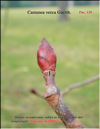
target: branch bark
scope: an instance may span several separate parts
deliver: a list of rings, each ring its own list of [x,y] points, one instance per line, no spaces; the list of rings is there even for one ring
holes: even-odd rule
[[[93,77],[89,79],[79,83],[74,84],[70,86],[60,93],[63,95],[67,94],[69,92],[73,89],[83,86],[84,86],[99,79],[100,77],[98,76],[94,76],[96,77]]]
[[[54,78],[55,74],[55,72],[53,71],[45,70],[47,71],[43,71],[45,72],[43,73],[46,84],[45,97],[46,100],[53,109],[63,122],[66,128],[83,128],[83,126],[77,117],[74,116],[65,103],[63,99],[59,89],[56,85]]]

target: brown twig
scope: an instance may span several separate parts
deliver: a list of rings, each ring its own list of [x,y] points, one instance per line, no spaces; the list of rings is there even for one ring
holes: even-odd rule
[[[86,85],[99,79],[100,77],[98,76],[94,76],[96,77],[93,77],[89,79],[82,82],[77,83],[70,86],[61,92],[62,95],[64,95],[71,91],[73,89]]]
[[[46,100],[56,113],[62,121],[64,124],[66,128],[81,128],[81,129],[85,127],[81,124],[81,123],[78,118],[73,115],[73,114],[69,109],[65,103],[63,99],[59,89],[56,85],[54,78],[55,74],[54,71],[51,71],[47,70],[45,71],[44,71],[43,75],[46,83],[45,98]]]
[[[43,74],[43,76],[45,80],[46,85],[45,94],[45,98],[46,100],[56,113],[62,121],[64,124],[66,128],[84,128],[84,127],[81,123],[78,118],[73,115],[73,114],[69,109],[65,103],[63,99],[59,89],[56,85],[54,77],[55,77],[56,60],[56,55],[53,49],[49,43],[47,42],[45,38],[43,38],[43,39],[38,50],[37,54],[37,58],[38,64],[40,67]]]
[[[39,97],[44,98],[44,95],[43,95],[39,93],[34,89],[30,89],[30,92],[35,95]]]
[[[93,77],[82,82],[74,84],[70,86],[61,92],[62,96],[66,95],[68,93],[72,90],[79,87],[84,86],[97,80],[100,78],[99,76],[94,76],[96,77]],[[33,94],[38,96],[39,97],[44,98],[44,95],[39,93],[34,89],[31,89],[30,92],[33,93]]]

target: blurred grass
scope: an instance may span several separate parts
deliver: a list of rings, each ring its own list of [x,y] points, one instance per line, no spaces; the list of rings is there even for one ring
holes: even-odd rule
[[[98,70],[99,36],[99,6],[82,6],[80,7],[75,7],[70,9],[71,15],[69,15],[70,20],[67,22],[58,22],[57,19],[59,15],[52,14],[38,15],[33,14],[31,15],[27,14],[27,10],[35,10],[43,11],[47,10],[56,11],[59,9],[54,7],[42,8],[25,8],[9,9],[9,15],[8,24],[6,33],[4,37],[2,37],[1,48],[1,95],[2,99],[1,101],[2,107],[1,105],[2,113],[1,111],[2,128],[38,128],[42,127],[43,128],[62,128],[65,126],[61,123],[17,123],[11,122],[11,116],[57,116],[53,110],[49,106],[45,100],[31,94],[29,91],[30,88],[35,88],[40,93],[44,93],[45,89],[45,83],[40,70],[37,64],[36,53],[37,55],[37,50],[43,37],[47,39],[53,47],[57,56],[57,62],[56,75],[55,79],[58,86],[60,90],[64,90],[66,88],[70,85],[84,80],[92,77],[98,74]],[[99,127],[99,87],[98,80],[86,86],[78,88],[70,92],[68,95],[64,96],[64,100],[72,112],[77,116],[83,116],[83,119],[80,119],[83,124],[86,128],[94,128]],[[79,10],[84,11],[92,11],[92,14],[78,14]],[[1,26],[2,28],[4,13],[4,8],[1,11]],[[19,91],[23,89],[23,92]]]

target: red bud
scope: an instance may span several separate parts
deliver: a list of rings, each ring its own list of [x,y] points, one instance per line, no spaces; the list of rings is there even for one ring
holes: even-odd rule
[[[55,72],[56,64],[56,55],[53,49],[50,44],[49,44],[45,38],[43,38],[38,50],[37,54],[37,58],[38,64],[40,67],[43,73],[45,70],[54,70]]]
[[[30,92],[36,94],[37,94],[36,90],[34,89],[30,89]]]

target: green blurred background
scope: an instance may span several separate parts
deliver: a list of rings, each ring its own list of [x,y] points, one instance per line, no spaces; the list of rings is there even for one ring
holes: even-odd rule
[[[62,128],[64,127],[63,123],[26,123],[18,122],[20,123],[11,122],[11,120],[31,120],[29,119],[16,119],[15,116],[27,116],[31,117],[38,116],[57,116],[55,112],[53,111],[45,100],[34,95],[28,91],[32,88],[36,89],[39,93],[43,94],[45,90],[45,82],[39,67],[37,63],[37,56],[36,58],[38,48],[43,37],[45,37],[54,49],[57,56],[56,74],[55,78],[57,85],[61,91],[68,87],[72,84],[83,81],[99,74],[98,62],[99,44],[99,7],[98,2],[94,3],[87,1],[82,3],[78,1],[70,3],[71,2],[67,3],[67,7],[66,10],[68,10],[72,13],[68,15],[68,20],[60,22],[58,20],[59,14],[27,14],[27,10],[38,11],[57,11],[59,8],[57,1],[42,2],[36,2],[28,1],[30,2],[20,1],[10,1],[9,3],[1,2],[1,30],[5,29],[3,32],[1,39],[1,102],[1,123],[2,128]],[[80,120],[86,128],[99,128],[99,87],[98,80],[83,87],[78,88],[73,90],[69,93],[64,96],[64,99],[67,105],[75,116],[84,116]],[[80,10],[85,12],[92,11],[92,14],[79,14]],[[49,118],[44,120],[50,120]],[[13,115],[14,119],[11,118]],[[34,119],[37,120],[42,120],[40,119]],[[6,20],[4,19],[6,15]]]

